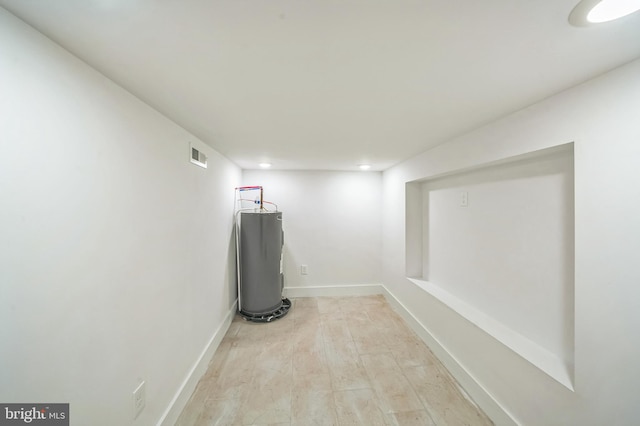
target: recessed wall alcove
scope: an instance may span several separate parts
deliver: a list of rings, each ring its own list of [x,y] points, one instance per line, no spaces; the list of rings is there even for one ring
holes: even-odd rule
[[[490,163],[447,172],[406,183],[406,274],[409,280],[429,293],[568,388],[573,390],[574,336],[574,168],[573,144],[570,143]]]

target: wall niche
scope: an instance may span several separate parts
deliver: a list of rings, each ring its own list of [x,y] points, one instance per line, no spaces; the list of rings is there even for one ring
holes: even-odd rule
[[[574,338],[574,145],[570,143],[491,163],[423,178],[406,184],[406,272],[408,279],[453,309],[568,388],[573,390]]]

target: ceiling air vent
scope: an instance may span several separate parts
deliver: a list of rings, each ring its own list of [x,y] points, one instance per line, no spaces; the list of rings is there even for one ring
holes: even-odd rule
[[[204,168],[207,168],[207,156],[192,145],[191,146],[191,151],[190,162]]]

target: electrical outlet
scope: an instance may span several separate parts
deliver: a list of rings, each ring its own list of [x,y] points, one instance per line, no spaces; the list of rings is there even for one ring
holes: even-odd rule
[[[308,275],[308,266],[304,264],[302,266],[301,264],[300,271],[301,275]]]
[[[463,207],[467,207],[468,205],[468,192],[466,191],[462,191],[460,194],[460,206]]]
[[[136,419],[145,407],[146,399],[145,383],[143,380],[133,392],[133,418]]]

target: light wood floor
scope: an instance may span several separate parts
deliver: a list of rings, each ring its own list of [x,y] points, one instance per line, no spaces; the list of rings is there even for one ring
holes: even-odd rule
[[[332,298],[326,297],[293,299],[290,313],[280,320],[264,324],[247,322],[237,315],[198,386],[177,422],[179,426],[208,425],[436,425],[491,425],[492,421],[461,393],[455,381],[434,355],[390,307],[382,296]]]

